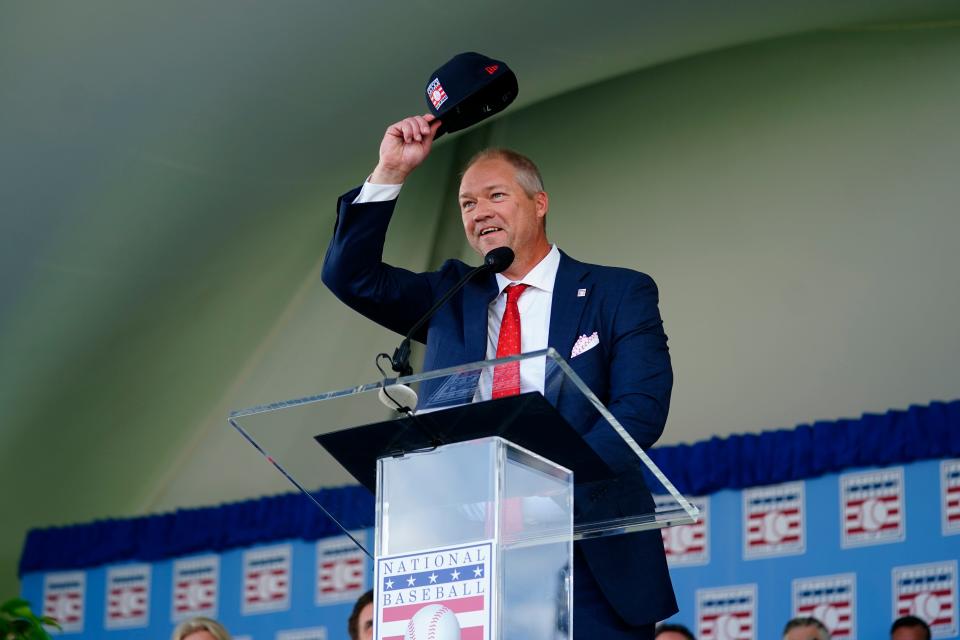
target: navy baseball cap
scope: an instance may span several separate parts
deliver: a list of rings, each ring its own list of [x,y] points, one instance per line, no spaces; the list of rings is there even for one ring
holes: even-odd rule
[[[464,129],[503,110],[516,98],[518,91],[517,78],[505,63],[474,52],[464,52],[453,57],[431,75],[426,86],[427,103],[431,113],[443,121],[435,136]]]

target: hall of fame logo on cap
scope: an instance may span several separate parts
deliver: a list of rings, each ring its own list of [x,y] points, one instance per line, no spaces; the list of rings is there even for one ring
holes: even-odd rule
[[[855,610],[856,604],[856,574],[841,574],[837,575],[793,579],[792,587],[793,617],[816,617],[829,629],[832,639],[855,640],[856,636]]]
[[[172,618],[174,622],[197,616],[216,618],[218,611],[219,555],[207,555],[181,559],[174,562],[172,576]]]
[[[80,572],[48,573],[44,579],[43,615],[51,617],[57,620],[64,633],[83,632],[84,622],[85,594],[85,572]]]
[[[942,535],[949,535],[960,534],[960,459],[942,460],[941,465],[942,523]]]
[[[845,474],[840,477],[842,536],[841,544],[843,548],[903,541],[905,537],[905,520],[903,467],[882,470]]]
[[[243,588],[242,611],[244,615],[286,610],[290,607],[291,584],[291,568],[292,548],[290,544],[286,544],[247,551],[243,554]]]
[[[448,98],[438,78],[434,78],[427,87],[427,94],[434,108],[439,110],[440,106],[446,102]]]
[[[110,568],[107,573],[106,582],[106,596],[105,629],[115,629],[145,627],[149,622],[150,583],[151,571],[150,565],[141,564]]]
[[[697,566],[709,564],[709,497],[693,497],[687,499],[700,510],[699,519],[695,524],[685,524],[662,528],[661,532],[668,565],[672,567]],[[677,502],[670,496],[657,495],[654,502],[658,508],[669,505],[674,506]]]
[[[469,545],[434,549],[410,554],[379,558],[376,563],[375,592],[375,637],[381,640],[458,640],[465,637],[474,640],[489,640],[491,631],[492,605],[491,587],[493,583],[492,542],[484,542]]]
[[[314,627],[307,628],[278,631],[276,635],[276,640],[327,640],[327,631],[325,627]]]
[[[316,604],[321,605],[343,602],[353,602],[365,591],[366,555],[346,535],[331,538],[321,539],[316,545],[317,566],[316,571]],[[363,533],[358,531],[357,540],[363,540]]]
[[[748,559],[800,554],[805,552],[804,485],[801,481],[772,486],[743,490],[743,505],[744,559]]]
[[[757,584],[750,584],[706,589],[697,589],[696,594],[696,607],[697,637],[701,640],[752,640],[756,639],[757,619]]]
[[[892,570],[893,590],[893,619],[908,615],[916,616],[926,621],[930,627],[933,637],[953,637],[958,633],[957,602],[957,560],[944,562],[896,567]]]

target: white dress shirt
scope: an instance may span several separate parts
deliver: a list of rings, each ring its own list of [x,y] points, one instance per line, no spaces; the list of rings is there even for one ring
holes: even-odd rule
[[[502,320],[506,307],[506,287],[511,284],[525,284],[529,286],[518,298],[521,328],[521,352],[526,353],[547,348],[554,286],[561,256],[556,245],[552,245],[550,252],[524,277],[513,282],[501,274],[495,274],[500,294],[488,306],[488,327],[486,359],[496,359],[497,345]],[[532,391],[544,392],[545,382],[545,358],[520,361],[520,393]],[[492,374],[481,376],[479,396],[481,400],[491,398]]]

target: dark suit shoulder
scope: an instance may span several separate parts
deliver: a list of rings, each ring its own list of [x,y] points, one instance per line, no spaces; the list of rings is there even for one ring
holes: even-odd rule
[[[563,256],[572,270],[580,272],[580,277],[587,277],[603,286],[614,288],[633,286],[656,286],[652,277],[645,273],[630,268],[589,263],[579,261],[564,253]]]

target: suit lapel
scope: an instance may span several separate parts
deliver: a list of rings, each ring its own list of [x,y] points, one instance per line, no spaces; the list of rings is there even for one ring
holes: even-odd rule
[[[548,345],[556,349],[563,358],[569,360],[571,347],[574,343],[582,315],[591,292],[585,280],[589,272],[588,266],[573,259],[562,252],[553,292]],[[559,385],[551,385],[547,392],[547,399],[555,405],[559,392]],[[579,295],[580,289],[585,289],[585,295]]]
[[[488,305],[496,297],[498,290],[495,276],[491,273],[477,280],[469,282],[464,289],[464,306],[463,327],[465,358],[461,361],[465,363],[484,360],[486,356],[486,351],[488,336]]]

